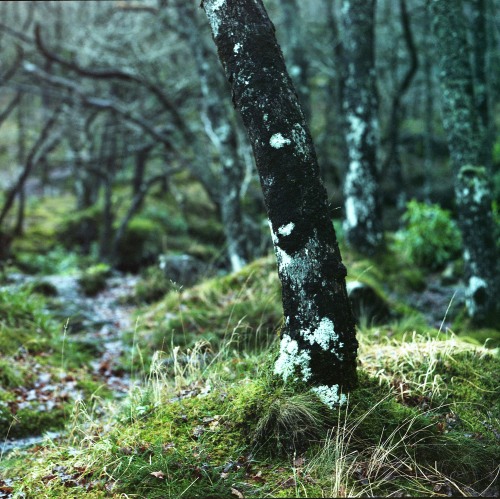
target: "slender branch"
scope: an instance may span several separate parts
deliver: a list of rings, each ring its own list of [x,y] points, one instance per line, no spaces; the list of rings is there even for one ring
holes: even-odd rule
[[[169,176],[182,171],[182,168],[172,168],[161,174],[154,176],[141,186],[133,198],[128,210],[121,222],[115,234],[113,245],[115,252],[123,238],[127,226],[132,218],[139,209],[143,202],[146,195],[153,186],[157,183],[164,180],[165,176]]]
[[[21,93],[17,92],[16,96],[13,99],[8,105],[5,110],[0,113],[0,125],[4,122],[19,103],[21,99]]]
[[[18,45],[16,47],[16,52],[17,52],[15,61],[12,65],[5,73],[0,76],[0,81],[4,84],[11,79],[21,64],[24,54],[24,52],[22,48]]]
[[[12,206],[15,198],[19,192],[23,187],[31,172],[45,152],[51,149],[54,145],[54,140],[58,141],[58,137],[48,141],[49,133],[56,123],[61,111],[61,105],[53,113],[44,126],[37,140],[31,149],[26,161],[24,168],[13,187],[8,192],[1,211],[0,214],[0,227]]]
[[[155,95],[164,108],[171,113],[175,125],[183,134],[190,141],[194,139],[193,134],[177,110],[175,105],[169,100],[160,87],[151,82],[131,73],[114,68],[110,69],[96,69],[84,68],[74,61],[69,61],[59,56],[47,48],[42,39],[40,25],[36,25],[35,30],[35,39],[37,47],[44,57],[65,67],[75,72],[81,76],[97,79],[116,79],[136,83],[143,86]]]
[[[118,103],[108,98],[104,98],[89,96],[74,82],[66,78],[52,75],[48,73],[31,63],[24,63],[24,70],[29,73],[34,74],[50,84],[63,88],[77,95],[85,105],[99,109],[111,111],[122,116],[132,123],[136,124],[153,137],[164,145],[168,150],[175,150],[170,138],[157,130],[142,117],[125,109]]]
[[[24,42],[29,44],[33,44],[34,40],[22,33],[16,30],[15,30],[8,26],[3,23],[0,23],[0,30],[1,30],[10,35]]]

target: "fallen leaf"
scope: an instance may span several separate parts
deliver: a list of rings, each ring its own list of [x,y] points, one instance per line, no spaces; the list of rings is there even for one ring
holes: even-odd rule
[[[244,499],[244,495],[238,490],[234,488],[231,487],[231,494],[234,495],[240,499]]]
[[[159,479],[165,479],[165,476],[163,472],[162,471],[158,471],[156,472],[152,472],[149,474]]]

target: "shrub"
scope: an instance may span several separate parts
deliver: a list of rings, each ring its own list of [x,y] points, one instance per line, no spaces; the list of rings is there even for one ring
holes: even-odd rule
[[[406,255],[412,263],[433,270],[441,268],[448,262],[459,254],[461,247],[461,236],[457,226],[450,216],[450,212],[434,204],[429,205],[412,200],[408,204],[402,219],[406,227],[396,233],[394,244],[395,250]]]

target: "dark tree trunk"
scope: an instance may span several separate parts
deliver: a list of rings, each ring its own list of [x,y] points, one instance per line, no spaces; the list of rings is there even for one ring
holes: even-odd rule
[[[21,167],[25,162],[26,154],[26,132],[25,125],[26,127],[24,112],[24,106],[22,100],[19,101],[17,112],[18,138],[18,152],[17,150],[18,163]],[[26,200],[24,184],[20,190],[18,196],[18,201],[16,221],[14,229],[14,233],[17,237],[23,234],[24,227],[25,203]]]
[[[466,29],[462,1],[456,0],[433,0],[430,4],[433,17],[433,28],[439,52],[441,97],[443,120],[455,173],[455,190],[460,226],[463,238],[463,245],[467,291],[466,300],[468,311],[473,321],[479,324],[497,325],[499,308],[498,296],[500,276],[498,252],[494,238],[494,228],[492,216],[492,198],[487,169],[482,162],[483,158],[481,151],[484,144],[484,130],[479,121],[474,98],[474,83],[472,69],[470,63],[470,48],[467,42]]]
[[[383,237],[376,165],[377,158],[378,100],[376,85],[374,50],[374,26],[375,0],[344,0],[342,7],[343,47],[346,64],[346,77],[343,89],[346,137],[349,162],[344,188],[346,218],[344,224],[346,239],[353,248],[365,254],[373,254],[383,245]]]
[[[399,142],[400,126],[403,116],[403,97],[409,88],[418,68],[418,59],[406,3],[406,0],[399,0],[400,16],[403,29],[403,34],[409,57],[409,65],[393,96],[389,121],[388,139],[389,143],[389,149],[385,163],[382,169],[385,175],[391,175],[395,180],[395,184],[399,192],[397,199],[397,204],[398,208],[403,208],[407,201],[404,186],[403,166],[400,155],[400,146]]]
[[[484,144],[481,150],[481,163],[488,168],[492,165],[492,128],[489,95],[488,63],[487,56],[490,50],[489,43],[486,0],[474,0],[471,2],[473,10],[472,36],[473,50],[473,69],[475,88],[475,97],[476,107],[480,124],[483,129],[484,136]]]
[[[338,392],[339,386],[346,390],[356,385],[356,358],[357,344],[354,321],[347,295],[345,281],[346,270],[343,264],[329,213],[327,195],[321,180],[314,146],[281,52],[276,40],[273,25],[269,19],[261,0],[205,0],[202,4],[210,23],[220,58],[231,86],[233,103],[240,112],[252,145],[262,188],[278,264],[278,271],[281,282],[285,320],[281,335],[280,354],[275,366],[275,373],[286,379],[299,379],[314,385],[314,389],[326,404],[332,405],[340,400]]]
[[[285,56],[288,62],[289,71],[297,91],[300,104],[305,116],[307,124],[310,124],[311,116],[311,109],[309,83],[309,64],[305,50],[306,44],[304,37],[303,21],[300,15],[300,7],[296,0],[285,0],[281,6],[284,17],[284,25],[288,42],[284,49]]]

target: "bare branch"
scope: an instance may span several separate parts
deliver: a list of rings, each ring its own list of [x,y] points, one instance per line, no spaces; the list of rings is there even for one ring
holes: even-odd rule
[[[24,65],[24,70],[29,73],[34,74],[43,80],[53,85],[60,87],[77,95],[82,102],[88,106],[102,110],[106,110],[114,112],[125,118],[130,122],[136,124],[153,137],[164,145],[167,149],[171,150],[175,149],[169,137],[156,129],[142,117],[132,112],[125,109],[117,102],[109,98],[104,98],[89,96],[74,82],[66,78],[52,75],[31,63],[27,62]]]
[[[13,187],[8,192],[1,211],[0,214],[0,227],[12,206],[17,195],[23,187],[31,172],[41,158],[48,150],[52,149],[59,138],[54,135],[50,141],[49,138],[49,134],[56,123],[62,108],[58,107],[44,125],[42,130],[37,140],[31,149],[25,164],[24,168]]]
[[[17,53],[16,58],[14,62],[10,68],[3,74],[0,76],[0,80],[2,84],[10,80],[17,70],[21,64],[24,54],[24,52],[21,47],[17,45],[16,48]]]
[[[97,79],[118,79],[123,81],[134,82],[146,88],[155,95],[164,108],[172,115],[174,123],[183,134],[186,139],[193,140],[193,134],[177,110],[175,105],[169,100],[160,87],[151,82],[131,73],[114,68],[110,69],[96,69],[84,68],[74,61],[69,61],[59,56],[47,48],[42,39],[40,25],[36,25],[35,30],[35,38],[37,47],[44,57],[54,62],[58,63],[82,76]]]
[[[0,113],[0,125],[6,120],[12,111],[13,111],[20,101],[21,97],[21,93],[17,92],[16,96],[14,98],[8,105],[5,110]]]

